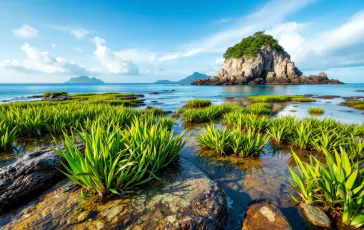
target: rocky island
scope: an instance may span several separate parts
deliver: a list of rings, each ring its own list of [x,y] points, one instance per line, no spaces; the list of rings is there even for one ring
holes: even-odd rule
[[[65,84],[103,84],[105,83],[101,80],[94,77],[93,78],[86,76],[80,76],[78,77],[72,78],[68,81],[65,82]]]
[[[232,47],[228,48],[224,55],[225,61],[218,75],[213,77],[194,81],[191,85],[231,85],[254,84],[343,84],[338,80],[329,79],[325,73],[321,72],[317,75],[304,76],[291,60],[290,55],[278,43],[271,35],[267,35],[263,32],[257,32],[252,36],[245,38],[239,43]]]
[[[175,82],[174,81],[166,80],[159,80],[154,83],[156,84],[171,84],[175,83],[180,84],[190,84],[195,81],[202,79],[209,78],[210,76],[197,72],[194,72],[194,73],[188,76],[187,77]]]

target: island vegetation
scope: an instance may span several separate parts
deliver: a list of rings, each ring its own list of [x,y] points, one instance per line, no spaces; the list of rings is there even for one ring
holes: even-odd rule
[[[243,56],[247,56],[249,58],[254,57],[259,51],[263,46],[269,46],[273,49],[280,51],[284,51],[283,47],[279,45],[278,41],[271,36],[272,35],[268,35],[263,31],[259,31],[250,36],[242,39],[241,42],[233,46],[228,48],[224,54],[224,58],[228,59],[229,58],[239,58]]]

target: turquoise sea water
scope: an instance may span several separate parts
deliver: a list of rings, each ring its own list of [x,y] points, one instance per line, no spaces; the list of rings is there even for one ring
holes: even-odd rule
[[[252,95],[302,95],[306,94],[321,95],[337,95],[342,97],[351,96],[364,96],[364,92],[355,92],[358,90],[364,90],[364,83],[355,83],[339,85],[264,85],[224,86],[200,86],[169,84],[158,84],[147,83],[143,84],[103,84],[99,85],[77,84],[0,84],[0,103],[6,103],[7,100],[13,101],[34,100],[34,98],[26,98],[33,95],[40,95],[44,92],[49,91],[58,91],[62,90],[71,93],[87,93],[118,92],[123,92],[144,94],[145,104],[149,106],[155,106],[163,108],[166,111],[175,111],[191,98],[206,98],[211,99],[217,104],[223,102],[226,98],[233,97],[236,99],[243,98]],[[338,99],[321,99],[314,103],[303,104],[299,108],[290,105],[282,109],[279,114],[292,114],[291,109],[298,110],[294,114],[299,117],[308,115],[307,110],[309,107],[316,106],[324,107],[326,111],[324,116],[335,117],[347,123],[360,122],[364,120],[363,111],[354,110],[347,107],[340,106],[340,102],[344,100],[340,98]],[[149,94],[156,91],[159,94]]]

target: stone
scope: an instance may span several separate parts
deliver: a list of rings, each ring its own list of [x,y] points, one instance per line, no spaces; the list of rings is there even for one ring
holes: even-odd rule
[[[227,199],[223,191],[218,187],[217,183],[208,178],[206,174],[191,162],[181,157],[179,161],[171,167],[167,167],[161,174],[157,174],[162,180],[146,184],[138,188],[138,193],[127,196],[114,196],[102,201],[96,200],[85,201],[81,198],[79,186],[75,187],[73,182],[68,179],[60,182],[39,197],[37,202],[31,203],[13,212],[0,216],[0,229],[101,229],[123,229],[127,230],[138,229],[225,229],[228,216]]]
[[[317,226],[322,227],[328,228],[331,226],[331,222],[326,213],[319,208],[308,204],[304,203],[301,202],[299,206],[302,209],[305,216],[311,223]]]
[[[244,56],[240,58],[226,58],[218,75],[206,79],[202,79],[192,82],[192,85],[230,85],[253,84],[342,84],[341,81],[328,79],[326,74],[322,72],[317,76],[313,75],[308,77],[302,75],[302,72],[296,67],[294,62],[291,61],[290,55],[286,52],[273,49],[269,46],[262,46],[260,50],[256,56],[251,58]]]
[[[10,210],[31,200],[39,194],[65,178],[64,174],[59,170],[64,168],[61,163],[63,158],[51,150],[46,148],[44,148],[28,154],[18,160],[14,163],[0,169],[0,214]],[[80,149],[84,148],[81,143],[76,146]]]
[[[42,100],[51,101],[59,101],[69,100],[73,99],[69,96],[57,94],[52,94],[48,97],[43,97]]]
[[[245,215],[242,226],[242,230],[257,230],[259,229],[290,230],[292,229],[290,225],[282,213],[277,207],[272,204],[268,202],[263,200],[264,201],[255,201],[250,203],[249,207],[246,212]]]

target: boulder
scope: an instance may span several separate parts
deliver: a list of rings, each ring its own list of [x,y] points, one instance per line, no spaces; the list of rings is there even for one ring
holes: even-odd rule
[[[61,182],[40,197],[38,202],[30,204],[20,209],[15,213],[4,214],[0,220],[0,229],[106,229],[177,229],[225,229],[227,220],[227,204],[225,195],[219,188],[216,183],[209,179],[206,174],[188,160],[181,158],[178,164],[169,167],[159,176],[162,180],[147,184],[140,188],[137,193],[130,196],[116,196],[107,200],[101,201],[96,200],[84,201],[80,195],[80,188],[68,180]]]
[[[331,226],[331,222],[326,213],[319,208],[305,203],[300,203],[300,206],[306,218],[313,224],[317,226],[322,227],[328,228]]]
[[[57,94],[52,94],[48,97],[43,97],[42,100],[51,101],[58,101],[71,100],[72,98],[70,96]]]
[[[242,230],[259,230],[263,229],[280,230],[290,230],[292,229],[290,225],[280,210],[272,204],[266,201],[255,201],[250,204],[245,214],[242,226]]]
[[[44,148],[37,151],[30,153],[16,161],[16,162],[6,167],[0,168],[0,214],[10,210],[31,200],[45,190],[51,187],[65,177],[63,173],[59,170],[63,168],[61,162],[63,158],[51,150]],[[82,149],[84,145],[78,144],[77,148]]]

